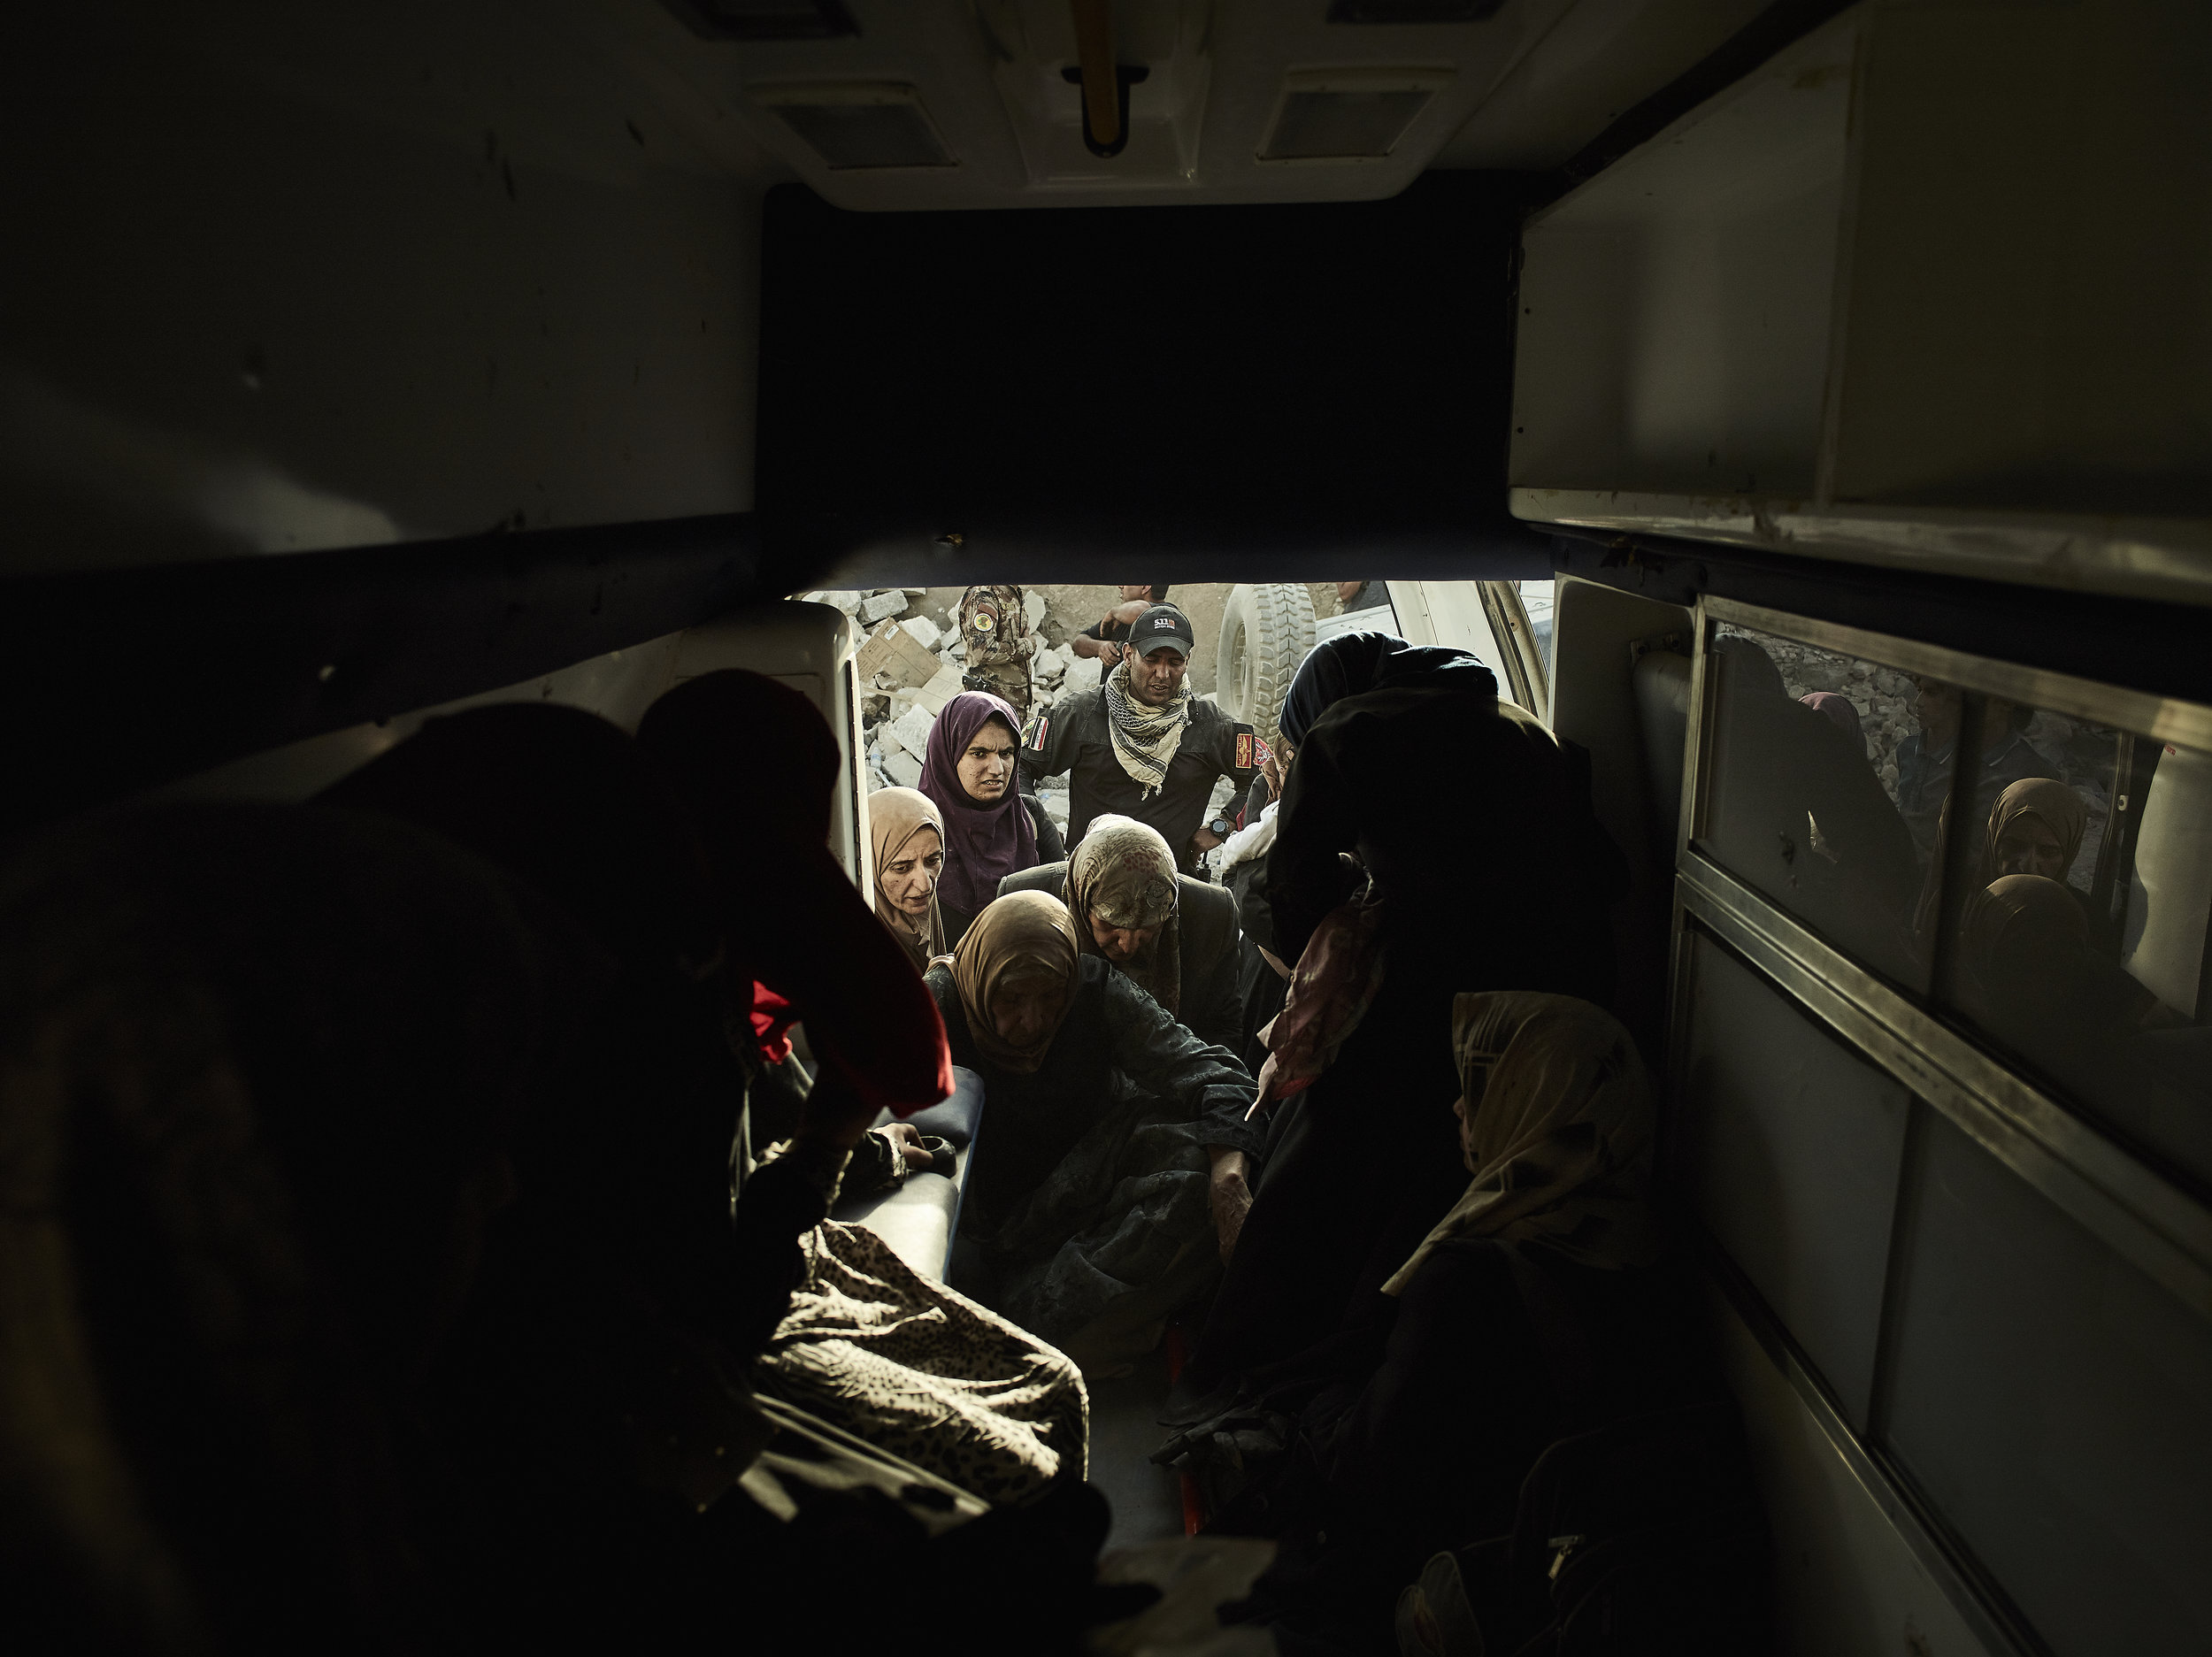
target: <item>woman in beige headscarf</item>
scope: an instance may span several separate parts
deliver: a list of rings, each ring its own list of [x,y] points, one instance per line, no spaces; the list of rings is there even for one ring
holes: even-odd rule
[[[1271,1620],[1313,1633],[1356,1611],[1374,1625],[1333,1624],[1346,1646],[1386,1645],[1389,1598],[1435,1550],[1510,1532],[1519,1485],[1548,1443],[1606,1421],[1714,1396],[1717,1385],[1694,1347],[1698,1320],[1675,1273],[1660,1270],[1660,1234],[1648,1208],[1655,1110],[1648,1080],[1629,1035],[1610,1014],[1576,998],[1523,991],[1458,994],[1451,1034],[1463,1093],[1455,1108],[1470,1185],[1365,1312],[1309,1353],[1248,1376],[1233,1401],[1192,1408],[1161,1458],[1196,1475],[1214,1502],[1217,1525],[1282,1538],[1279,1565],[1263,1583]]]
[[[1232,1154],[1256,1150],[1260,1136],[1243,1118],[1255,1095],[1252,1081],[1226,1053],[1201,1040],[1101,955],[1081,951],[1077,924],[1060,900],[1033,889],[1002,895],[982,909],[949,962],[935,964],[926,978],[943,1017],[954,1063],[980,1073],[990,1101],[961,1221],[998,1279],[990,1303],[1092,1369],[1114,1368],[1154,1344],[1164,1318],[1206,1288],[1217,1271],[1220,1238],[1210,1199],[1213,1168]]]
[[[1985,892],[1993,884],[2009,878],[2035,877],[2064,886],[2087,832],[2088,810],[2081,797],[2067,783],[2046,777],[2029,777],[2010,783],[1996,797],[1985,822],[1973,881],[1958,920],[1961,934],[1970,932],[1985,903]],[[1924,950],[1931,944],[1939,912],[1946,860],[1938,856],[1926,870],[1914,926]],[[1947,844],[1951,807],[1947,800],[1939,818],[1938,844]]]
[[[1565,996],[1495,992],[1457,996],[1454,1005],[1454,1047],[1463,1091],[1455,1106],[1464,1160],[1473,1178],[1468,1191],[1384,1287],[1385,1294],[1401,1295],[1437,1247],[1455,1240],[1485,1239],[1537,1244],[1579,1264],[1613,1270],[1648,1265],[1656,1259],[1656,1241],[1647,1208],[1654,1115],[1649,1083],[1632,1041],[1617,1019],[1591,1004]]]
[[[2026,778],[2011,784],[1998,796],[1985,827],[1981,879],[1985,885],[2010,876],[2033,876],[2064,883],[2081,847],[2087,825],[2087,808],[2078,794],[2064,782],[2047,778]]]
[[[939,807],[929,797],[912,788],[887,787],[870,794],[867,802],[874,863],[876,913],[920,971],[926,971],[931,960],[944,950],[944,930],[937,899],[938,880],[944,864],[943,826]]]

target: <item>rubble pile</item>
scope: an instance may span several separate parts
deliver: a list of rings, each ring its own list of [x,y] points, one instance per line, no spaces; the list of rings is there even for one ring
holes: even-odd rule
[[[864,591],[829,590],[803,595],[805,602],[830,604],[852,618],[863,637],[856,658],[868,789],[918,786],[931,728],[945,703],[962,690],[965,645],[955,626],[943,626],[921,610],[927,588],[890,588]],[[1044,629],[1047,608],[1043,597],[1032,592],[1025,596],[1025,610],[1039,645],[1032,663],[1033,709],[1048,708],[1068,691],[1091,682],[1092,675],[1071,675],[1072,651],[1047,643]],[[1048,813],[1064,833],[1069,813],[1065,777],[1048,780],[1039,792]]]
[[[869,792],[891,785],[912,786],[918,782],[930,726],[946,702],[961,690],[957,643],[918,609],[927,589],[902,587],[868,590],[831,590],[806,594],[804,601],[832,605],[851,618],[863,638],[855,662],[860,684],[860,714],[865,737],[865,763]]]
[[[1859,711],[1870,763],[1894,802],[1899,785],[1896,750],[1906,736],[1917,733],[1920,725],[1913,709],[1917,687],[1906,673],[1810,646],[1763,634],[1750,635],[1775,663],[1793,699],[1822,691],[1843,694]]]
[[[862,639],[856,663],[860,688],[867,789],[918,786],[931,729],[946,702],[963,689],[965,648],[956,622],[959,589],[902,588],[829,590],[804,594],[803,601],[832,605],[851,618]],[[1025,591],[1023,606],[1037,646],[1031,664],[1032,715],[1098,686],[1098,664],[1076,656],[1069,641],[1081,625],[1051,610],[1043,593]],[[1069,779],[1064,775],[1041,781],[1036,793],[1048,815],[1064,836],[1070,815]],[[926,605],[954,617],[942,624],[925,611]],[[1217,805],[1230,792],[1226,781],[1217,791]]]

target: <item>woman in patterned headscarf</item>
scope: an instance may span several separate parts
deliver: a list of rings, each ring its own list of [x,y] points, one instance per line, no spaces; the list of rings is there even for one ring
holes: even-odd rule
[[[1157,831],[1127,817],[1111,815],[1095,818],[1068,863],[1066,891],[1081,953],[1103,955],[1171,1014],[1179,1013],[1181,986],[1177,870],[1171,851]]]

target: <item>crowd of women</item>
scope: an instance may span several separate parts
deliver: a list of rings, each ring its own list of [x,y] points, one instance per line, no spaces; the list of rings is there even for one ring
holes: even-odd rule
[[[71,1650],[518,1648],[597,1638],[631,1650],[734,1635],[764,1649],[877,1647],[933,1616],[932,1582],[988,1570],[960,1613],[964,1649],[1064,1651],[1146,1596],[1093,1581],[1107,1514],[1087,1474],[1087,1386],[1156,1348],[1178,1318],[1191,1341],[1158,1457],[1190,1473],[1220,1530],[1276,1538],[1278,1561],[1234,1616],[1268,1624],[1283,1651],[1471,1649],[1454,1630],[1525,1612],[1532,1576],[1492,1604],[1477,1546],[1514,1530],[1516,1496],[1548,1444],[1715,1402],[1651,1185],[1653,1101],[1635,1046],[1606,1009],[1622,861],[1591,814],[1586,767],[1463,653],[1353,633],[1309,658],[1231,892],[1186,877],[1152,829],[1102,817],[1065,858],[1013,779],[1014,711],[985,691],[956,696],[935,724],[919,788],[872,794],[873,916],[826,848],[839,748],[803,697],[742,671],[691,679],[655,703],[634,738],[572,709],[503,704],[435,720],[304,807],[136,806],[70,825],[16,850],[1,878],[0,1526],[15,1625],[63,1628]],[[944,1163],[928,1112],[957,1065],[982,1079],[988,1129],[973,1145],[953,1288],[915,1272],[867,1230],[827,1217],[843,1184]]]

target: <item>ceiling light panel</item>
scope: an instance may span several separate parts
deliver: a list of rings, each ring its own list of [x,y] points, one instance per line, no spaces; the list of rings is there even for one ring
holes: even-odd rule
[[[1303,71],[1287,77],[1256,159],[1273,163],[1371,162],[1387,159],[1452,76],[1448,69]]]
[[[753,102],[776,114],[832,171],[852,171],[951,167],[958,165],[910,86],[870,83],[866,84],[756,87],[749,89]]]

